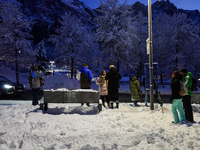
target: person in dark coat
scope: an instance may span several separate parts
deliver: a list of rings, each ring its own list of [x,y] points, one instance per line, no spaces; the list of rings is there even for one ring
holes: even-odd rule
[[[122,77],[118,72],[114,65],[110,65],[109,67],[109,71],[106,75],[105,80],[108,80],[108,95],[110,102],[111,107],[109,107],[113,109],[113,102],[116,101],[116,108],[119,108],[119,90],[118,92],[119,85],[119,81]]]
[[[43,80],[43,79],[40,73],[38,72],[37,71],[37,67],[33,66],[32,66],[30,71],[29,82],[30,86],[32,90],[33,97],[32,104],[34,106],[38,105],[38,98],[39,92],[40,90],[41,84],[40,87],[36,88],[33,88],[32,83],[32,79],[35,78],[39,78],[39,80]]]
[[[177,123],[185,121],[185,114],[183,108],[182,101],[182,97],[179,93],[181,88],[180,85],[180,81],[182,81],[182,75],[176,70],[174,71],[173,71],[170,85],[171,89],[172,92],[171,97],[170,99],[172,103],[171,110],[173,115],[174,121],[172,123],[178,124]]]
[[[81,72],[80,77],[80,88],[83,89],[90,89],[91,87],[91,81],[93,77],[91,72],[88,68],[88,66],[85,62],[82,67],[81,67],[79,71]],[[81,105],[84,105],[84,103],[81,103]],[[88,106],[90,106],[88,102],[87,105]]]

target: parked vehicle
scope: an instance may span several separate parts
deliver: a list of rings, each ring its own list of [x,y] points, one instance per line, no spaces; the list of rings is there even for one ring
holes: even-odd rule
[[[198,87],[200,87],[200,79],[198,79]]]
[[[13,82],[6,78],[2,76],[0,76],[0,97],[2,97],[6,95],[16,95],[20,96],[21,95],[25,92],[25,88],[23,84]]]

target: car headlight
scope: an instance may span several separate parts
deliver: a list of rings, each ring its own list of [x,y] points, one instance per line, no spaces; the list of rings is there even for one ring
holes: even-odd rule
[[[8,85],[4,85],[5,88],[8,89],[12,88],[14,86]]]

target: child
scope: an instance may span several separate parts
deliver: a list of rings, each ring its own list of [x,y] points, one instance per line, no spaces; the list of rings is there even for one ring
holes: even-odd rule
[[[107,86],[108,88],[107,84],[108,86],[108,82],[109,81],[105,80],[106,72],[104,69],[101,74],[96,81],[96,84],[99,85],[100,97],[101,101],[102,99],[103,105],[105,108],[105,103],[104,103],[106,99],[107,103],[107,106],[110,107],[108,96],[108,91]]]

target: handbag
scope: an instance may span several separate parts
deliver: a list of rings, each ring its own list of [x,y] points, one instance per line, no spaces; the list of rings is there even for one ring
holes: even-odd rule
[[[43,86],[44,84],[44,82],[42,78],[40,81],[40,85]]]
[[[188,91],[186,86],[184,82],[183,81],[179,81],[180,83],[180,90],[179,94],[182,96],[188,95]]]

